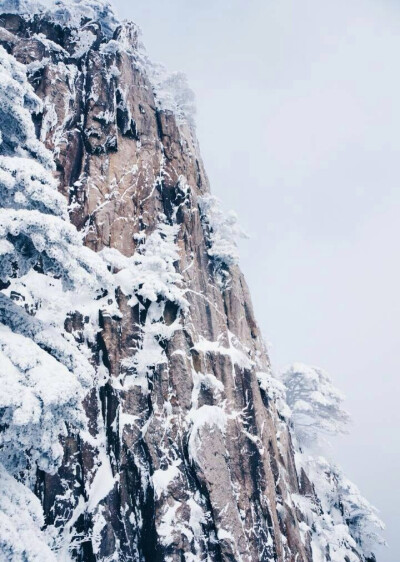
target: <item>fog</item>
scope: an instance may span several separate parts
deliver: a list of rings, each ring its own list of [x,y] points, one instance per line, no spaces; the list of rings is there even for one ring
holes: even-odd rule
[[[325,368],[347,397],[346,406],[354,421],[350,434],[334,443],[335,456],[347,474],[378,509],[386,524],[389,548],[378,551],[378,562],[400,561],[399,428],[400,272],[398,250],[400,238],[400,82],[398,64],[400,49],[400,4],[384,0],[241,0],[205,0],[201,2],[148,0],[134,3],[121,0],[114,2],[121,16],[134,20],[143,28],[143,38],[150,56],[173,70],[184,70],[197,97],[197,130],[213,193],[221,198],[226,209],[235,208],[252,239],[241,244],[241,264],[250,287],[256,314],[277,370],[296,360]]]

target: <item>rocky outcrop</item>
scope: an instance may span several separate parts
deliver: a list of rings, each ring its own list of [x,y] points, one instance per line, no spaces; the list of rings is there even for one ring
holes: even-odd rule
[[[69,550],[74,560],[135,560],[292,561],[312,561],[310,541],[300,512],[291,499],[291,494],[312,494],[312,486],[304,472],[297,474],[289,430],[266,386],[258,382],[271,368],[254,315],[246,283],[225,242],[224,253],[215,248],[217,227],[204,215],[202,202],[209,197],[209,185],[202,163],[190,116],[173,108],[175,101],[191,99],[186,91],[174,91],[174,79],[169,79],[169,104],[163,101],[165,80],[149,62],[141,46],[137,27],[133,23],[102,25],[102,20],[84,19],[79,29],[42,14],[26,16],[4,12],[0,19],[0,43],[27,67],[30,82],[44,103],[44,112],[36,116],[37,135],[54,154],[60,190],[69,201],[71,220],[83,234],[87,246],[103,255],[121,285],[117,292],[119,313],[111,316],[100,309],[95,343],[88,343],[91,360],[97,369],[98,380],[85,400],[88,430],[64,438],[64,461],[55,476],[38,472],[36,490],[44,508],[46,525],[53,528],[55,550],[62,556]],[[85,342],[85,317],[77,311],[66,319],[65,329],[80,342]]]

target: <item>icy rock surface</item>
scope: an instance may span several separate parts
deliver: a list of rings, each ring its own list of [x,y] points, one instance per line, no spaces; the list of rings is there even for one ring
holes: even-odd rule
[[[238,261],[234,239],[240,232],[234,215],[224,215],[211,195],[195,137],[193,97],[182,74],[170,74],[147,59],[136,24],[119,22],[107,2],[5,0],[1,3],[0,50],[2,142],[0,146],[0,254],[2,278],[0,298],[1,414],[0,560],[148,561],[340,561],[372,561],[376,513],[336,467],[314,455],[302,439],[306,400],[318,409],[320,426],[341,409],[338,398],[322,375],[317,374],[318,389],[307,385],[314,377],[304,377],[299,401],[289,378],[279,381],[273,376]]]

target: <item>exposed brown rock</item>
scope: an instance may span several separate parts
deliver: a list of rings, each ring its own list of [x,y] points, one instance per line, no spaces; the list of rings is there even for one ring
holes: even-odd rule
[[[107,41],[98,27],[93,27],[98,39],[85,55],[75,59],[69,31],[38,18],[28,22],[17,16],[1,15],[0,42],[30,69],[30,79],[38,95],[45,101],[44,113],[37,118],[38,133],[55,155],[60,188],[71,204],[71,220],[85,235],[85,243],[96,252],[110,246],[131,257],[136,249],[135,233],[150,234],[157,225],[159,213],[180,225],[178,240],[180,259],[176,269],[182,274],[190,310],[185,315],[170,301],[164,308],[165,325],[171,326],[180,314],[182,327],[162,344],[168,361],[155,367],[149,380],[149,394],[120,376],[127,373],[123,360],[132,357],[140,347],[150,303],[143,301],[131,308],[122,292],[118,295],[121,317],[113,318],[101,315],[97,347],[92,350],[94,361],[108,369],[107,379],[85,399],[89,427],[88,435],[66,438],[64,463],[56,476],[38,475],[37,492],[42,499],[48,523],[65,526],[76,560],[158,560],[311,561],[311,554],[301,544],[299,528],[300,514],[290,505],[289,491],[300,492],[287,426],[281,422],[273,404],[260,389],[255,371],[269,371],[269,363],[251,305],[247,286],[237,265],[229,268],[230,284],[221,289],[210,258],[198,207],[198,197],[210,191],[192,127],[178,121],[173,113],[157,109],[152,87],[137,54],[137,29],[131,23],[117,30],[114,39],[125,42],[125,47],[115,51],[103,49]],[[190,419],[196,374],[212,374],[219,383],[217,390],[199,382],[197,408],[223,406],[226,413],[226,430],[214,424],[199,427],[197,457],[192,459],[188,446],[191,433]],[[103,438],[115,485],[93,506],[87,496],[99,469],[99,443]],[[159,495],[153,485],[153,475],[174,465],[174,477]],[[248,360],[246,365],[233,363],[228,352],[232,345]],[[200,339],[220,343],[220,350],[195,347]],[[310,482],[301,474],[300,493],[310,494]],[[181,190],[182,175],[190,188],[189,197]],[[70,321],[70,329],[79,335],[79,321]],[[42,33],[55,44],[43,43],[36,34]]]

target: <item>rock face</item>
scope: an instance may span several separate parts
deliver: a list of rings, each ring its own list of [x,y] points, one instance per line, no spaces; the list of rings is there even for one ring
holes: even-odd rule
[[[148,61],[141,46],[137,27],[131,23],[105,25],[88,17],[78,28],[42,14],[26,17],[13,13],[1,14],[0,41],[7,51],[27,67],[30,82],[44,103],[44,112],[36,117],[37,135],[54,154],[60,189],[70,203],[70,219],[84,235],[86,246],[103,254],[120,285],[117,294],[120,313],[112,317],[99,310],[99,328],[95,344],[88,344],[91,360],[97,368],[98,380],[84,402],[89,427],[78,435],[71,434],[63,440],[64,460],[55,476],[38,472],[35,492],[42,502],[47,526],[55,526],[55,543],[61,560],[68,550],[74,560],[162,561],[309,561],[313,559],[307,528],[290,494],[314,494],[305,472],[297,475],[289,430],[266,386],[258,382],[271,371],[254,314],[246,283],[229,250],[225,224],[224,252],[218,249],[218,228],[204,213],[204,202],[210,203],[209,188],[190,117],[190,94],[180,87],[181,77],[164,78]],[[66,319],[65,329],[83,343],[85,318],[77,311]],[[135,268],[142,268],[143,278],[135,280]],[[152,287],[154,274],[161,286]]]

